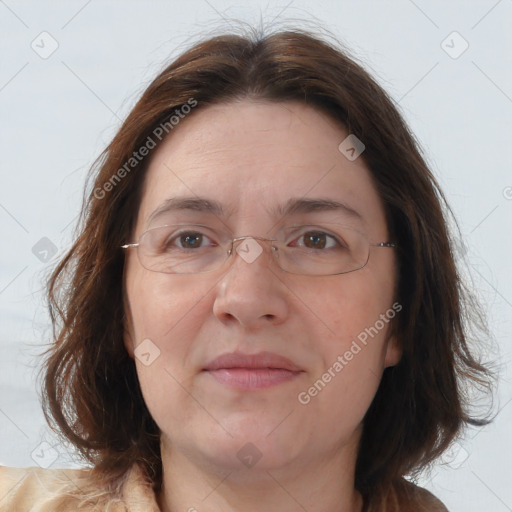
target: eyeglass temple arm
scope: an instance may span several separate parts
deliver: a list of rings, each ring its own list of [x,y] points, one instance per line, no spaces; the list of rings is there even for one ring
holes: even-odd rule
[[[379,242],[381,243],[374,244],[370,244],[371,246],[378,247],[396,248],[397,246],[397,244],[390,242]]]

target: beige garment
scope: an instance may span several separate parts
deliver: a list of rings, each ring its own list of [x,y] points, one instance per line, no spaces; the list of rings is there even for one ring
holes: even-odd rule
[[[146,481],[140,468],[134,464],[118,491],[102,488],[93,482],[89,470],[52,469],[28,468],[23,469],[0,467],[0,512],[160,512],[152,485]],[[426,490],[402,480],[400,484],[392,489],[381,504],[376,504],[366,509],[366,512],[448,512],[441,502]]]
[[[146,482],[140,467],[134,465],[118,491],[109,491],[94,484],[90,476],[90,470],[52,469],[43,469],[34,467],[22,469],[4,467],[0,467],[0,512],[160,512],[151,484]]]

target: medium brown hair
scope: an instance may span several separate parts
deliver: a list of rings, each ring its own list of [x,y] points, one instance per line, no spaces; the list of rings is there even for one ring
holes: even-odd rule
[[[319,109],[365,143],[364,159],[382,199],[391,238],[399,244],[396,300],[404,307],[390,325],[404,351],[399,365],[386,369],[376,395],[366,415],[356,469],[356,488],[373,500],[380,500],[393,484],[427,466],[444,451],[466,422],[479,423],[468,416],[468,397],[463,391],[468,383],[488,388],[490,372],[471,355],[467,341],[468,321],[475,310],[466,297],[456,265],[448,225],[449,208],[410,131],[392,100],[362,67],[334,45],[304,31],[292,30],[263,36],[258,34],[215,36],[195,45],[162,71],[148,87],[93,168],[94,183],[83,208],[81,227],[73,246],[54,271],[49,282],[49,299],[55,339],[46,356],[43,403],[46,417],[54,429],[61,432],[102,475],[114,479],[122,476],[135,461],[141,464],[158,489],[162,474],[158,428],[148,412],[142,397],[134,363],[123,345],[123,279],[124,255],[120,247],[129,240],[137,216],[148,157],[136,165],[104,193],[106,185],[163,122],[193,99],[198,102],[194,111],[215,103],[250,98],[275,102],[300,101]]]

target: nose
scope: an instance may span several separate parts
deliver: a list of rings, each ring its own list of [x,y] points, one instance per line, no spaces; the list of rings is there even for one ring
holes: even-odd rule
[[[281,270],[275,263],[273,249],[269,243],[258,237],[241,237],[234,240],[230,258],[234,258],[229,268],[218,283],[213,308],[214,315],[223,322],[238,323],[247,330],[253,330],[270,325],[278,325],[286,320],[289,310],[289,299],[290,292],[280,276]]]

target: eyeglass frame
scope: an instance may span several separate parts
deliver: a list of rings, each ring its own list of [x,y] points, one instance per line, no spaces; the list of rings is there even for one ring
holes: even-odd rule
[[[247,235],[245,236],[233,238],[220,245],[223,246],[231,245],[227,251],[227,256],[223,263],[217,268],[201,272],[166,272],[149,269],[140,262],[140,258],[138,252],[140,245],[140,239],[149,231],[163,227],[172,226],[168,224],[147,229],[139,237],[139,242],[125,244],[119,247],[123,249],[137,248],[137,256],[141,265],[149,271],[154,272],[172,275],[196,275],[209,273],[221,269],[223,265],[228,261],[234,252],[234,248],[235,242],[247,239],[253,239],[268,242],[279,242],[278,239]],[[312,277],[317,277],[335,275],[342,275],[360,270],[366,266],[370,257],[370,251],[368,251],[368,256],[364,264],[358,268],[333,274],[300,274],[288,271],[284,269],[279,265],[278,258],[272,258],[276,262],[279,268],[284,272],[294,275],[304,275]],[[363,236],[368,242],[368,247],[393,248],[398,248],[398,244],[394,242],[387,242],[371,243],[366,235],[353,228],[349,228]],[[271,248],[274,255],[277,254],[279,249],[272,243]]]

